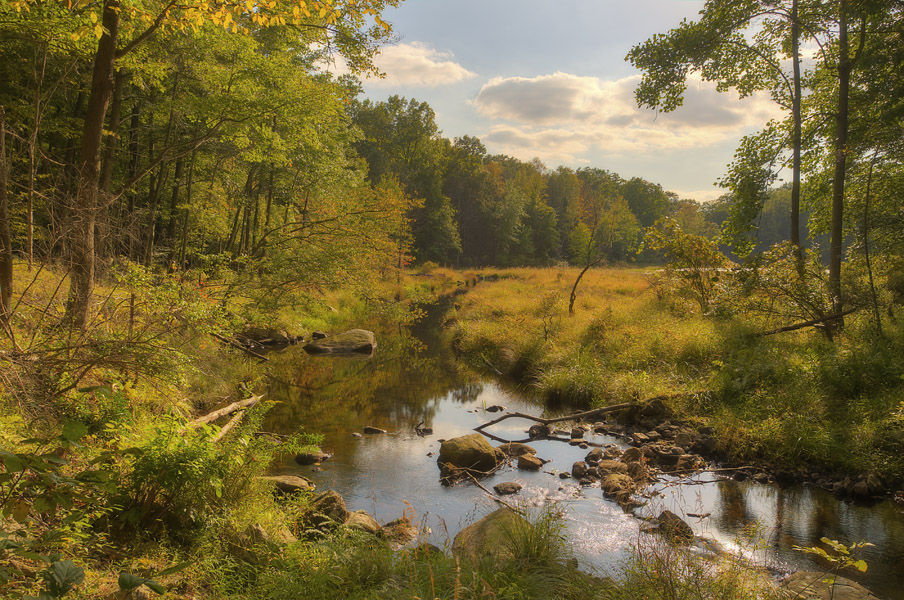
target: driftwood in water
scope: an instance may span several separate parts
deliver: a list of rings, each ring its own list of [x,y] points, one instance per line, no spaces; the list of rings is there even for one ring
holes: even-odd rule
[[[636,401],[609,406],[559,417],[549,418],[544,418],[519,412],[509,413],[474,428],[474,430],[484,435],[493,439],[505,443],[513,440],[507,440],[484,431],[485,428],[510,418],[522,418],[536,422],[547,426],[554,423],[566,421],[577,420],[600,417],[606,414],[630,408],[636,405]],[[561,438],[551,437],[547,439],[557,439],[563,441],[568,441]],[[530,441],[530,438],[519,441],[524,442]]]
[[[757,334],[758,336],[763,337],[773,335],[779,333],[797,330],[803,328],[816,326],[839,319],[858,310],[857,308],[852,308],[839,313],[783,327]]]
[[[263,395],[257,395],[250,398],[232,403],[220,409],[213,411],[194,420],[189,425],[196,426],[203,424],[212,422],[224,416],[241,409],[251,408],[259,402],[263,397]]]
[[[211,335],[220,341],[230,346],[240,350],[263,361],[269,361],[269,358],[260,354],[241,344],[236,341],[216,333],[211,333]]]

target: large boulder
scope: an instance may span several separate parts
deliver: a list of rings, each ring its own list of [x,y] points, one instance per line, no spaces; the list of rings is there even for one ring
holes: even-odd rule
[[[380,533],[381,527],[374,518],[362,510],[349,513],[345,523],[346,527],[355,530],[376,535]]]
[[[796,598],[803,600],[817,599],[822,600],[879,600],[872,594],[865,588],[859,584],[843,577],[834,577],[823,572],[798,571],[790,576],[780,587],[789,591]]]
[[[440,467],[447,464],[461,469],[465,469],[479,473],[486,473],[493,470],[504,458],[503,452],[496,448],[492,447],[485,437],[478,433],[475,433],[443,441],[441,445],[437,462]]]
[[[530,527],[529,523],[517,513],[507,508],[501,508],[460,531],[454,538],[452,549],[453,553],[460,557],[469,559],[476,562],[485,556],[501,559],[512,558],[513,538],[512,533],[520,528]]]
[[[342,524],[348,519],[349,513],[347,509],[343,497],[333,490],[328,490],[319,494],[312,499],[305,517],[306,521],[315,526],[319,526],[327,524]]]
[[[304,346],[305,351],[311,354],[371,354],[377,346],[374,333],[363,329],[354,329],[342,333],[311,341]]]

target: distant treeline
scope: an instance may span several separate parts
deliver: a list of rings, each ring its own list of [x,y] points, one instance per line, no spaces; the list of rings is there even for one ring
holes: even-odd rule
[[[384,102],[363,101],[353,104],[353,119],[364,135],[354,146],[366,162],[371,183],[392,177],[420,204],[412,213],[413,252],[418,260],[458,266],[541,266],[559,263],[581,264],[588,237],[596,225],[604,256],[610,262],[657,261],[657,253],[642,250],[643,230],[665,216],[674,218],[685,232],[716,239],[723,221],[729,217],[731,201],[729,195],[708,203],[684,198],[638,176],[627,180],[608,170],[590,167],[575,170],[565,167],[549,169],[537,159],[526,162],[504,155],[489,155],[480,140],[470,135],[450,140],[441,136],[432,110],[427,103],[393,96]],[[756,224],[756,252],[789,238],[790,193],[787,187],[770,190]]]

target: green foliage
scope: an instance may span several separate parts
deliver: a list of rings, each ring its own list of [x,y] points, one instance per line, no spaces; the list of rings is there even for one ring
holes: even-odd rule
[[[864,548],[873,546],[873,544],[863,541],[854,543],[847,546],[837,541],[822,536],[819,540],[829,548],[829,552],[818,546],[803,547],[794,545],[794,549],[805,553],[816,555],[831,565],[833,574],[837,576],[840,571],[851,566],[861,572],[866,572],[868,567],[866,561],[857,557],[860,550]]]
[[[662,279],[664,283],[679,294],[693,300],[704,314],[710,311],[717,293],[717,287],[730,263],[714,243],[702,237],[683,232],[677,222],[669,218],[664,218],[646,232],[645,243],[648,248],[661,251],[668,261]]]

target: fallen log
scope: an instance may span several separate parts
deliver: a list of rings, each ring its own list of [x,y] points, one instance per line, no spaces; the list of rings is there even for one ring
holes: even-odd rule
[[[839,313],[787,326],[756,334],[759,337],[763,337],[779,333],[797,330],[802,328],[815,326],[832,321],[837,320],[858,310],[857,308],[852,308]]]
[[[219,334],[211,332],[211,335],[223,343],[240,350],[263,361],[269,361],[269,358],[258,353],[237,342]]]
[[[257,404],[263,397],[263,395],[257,395],[250,398],[232,403],[224,407],[197,418],[189,423],[190,426],[198,426],[202,424],[209,423],[238,410],[250,408]]]

